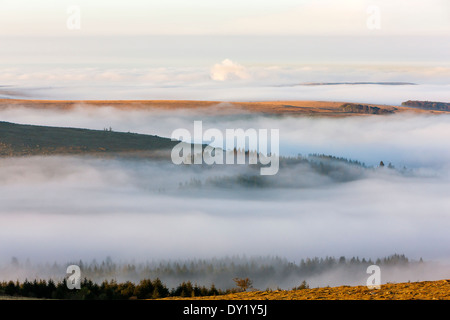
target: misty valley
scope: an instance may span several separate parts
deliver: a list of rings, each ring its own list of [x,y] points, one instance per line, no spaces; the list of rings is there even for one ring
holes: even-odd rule
[[[243,153],[246,164],[213,165],[201,164],[173,164],[170,158],[171,149],[178,143],[167,138],[167,129],[157,127],[170,116],[173,129],[185,126],[199,114],[188,112],[175,117],[170,113],[138,112],[133,121],[136,128],[152,127],[152,135],[117,131],[22,125],[6,122],[0,122],[0,194],[2,223],[5,227],[0,237],[1,280],[52,279],[60,282],[65,276],[65,267],[69,264],[82,264],[82,275],[99,284],[105,281],[133,282],[136,286],[145,279],[160,280],[166,289],[156,294],[170,296],[171,288],[180,294],[211,294],[211,285],[223,294],[234,288],[233,277],[252,278],[254,288],[290,289],[305,281],[311,286],[366,284],[368,265],[377,262],[382,266],[382,282],[444,278],[448,269],[448,218],[450,179],[447,168],[450,162],[450,143],[438,133],[448,129],[448,116],[392,115],[337,119],[293,117],[247,116],[247,127],[236,117],[226,117],[222,126],[234,128],[263,127],[280,128],[280,144],[279,171],[274,175],[260,175],[261,164],[248,164],[249,150],[234,150],[235,156]],[[94,111],[86,109],[80,113],[87,122]],[[208,126],[219,124],[219,120],[208,115]],[[107,256],[108,262],[96,262]],[[422,123],[423,130],[415,130]]]

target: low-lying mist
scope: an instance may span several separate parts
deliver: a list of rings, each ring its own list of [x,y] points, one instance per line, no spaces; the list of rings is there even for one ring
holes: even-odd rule
[[[449,256],[448,246],[450,221],[448,217],[450,181],[447,176],[424,176],[419,172],[402,173],[394,169],[382,168],[356,169],[357,175],[349,169],[350,179],[339,181],[317,171],[304,172],[307,167],[298,164],[272,177],[285,181],[283,187],[277,184],[261,187],[231,179],[259,172],[246,166],[217,166],[213,167],[177,166],[156,161],[84,158],[54,157],[7,158],[0,161],[1,218],[4,229],[0,236],[1,260],[8,259],[12,256],[35,261],[64,261],[72,259],[93,259],[109,255],[115,258],[146,260],[151,259],[198,258],[238,254],[265,255],[280,255],[294,260],[311,256],[384,256],[393,252],[402,252],[412,258],[442,259]],[[222,188],[220,181],[225,178],[234,183]]]
[[[303,162],[279,167],[278,175],[261,178],[258,170],[246,165],[189,166],[154,160],[76,156],[37,156],[0,159],[0,263],[7,263],[13,257],[38,263],[102,260],[108,255],[117,261],[133,261],[137,262],[185,259],[206,259],[236,255],[259,256],[279,256],[297,262],[308,257],[344,256],[383,257],[393,253],[402,253],[414,260],[423,259],[448,263],[450,236],[450,178],[448,174],[450,161],[449,115],[429,116],[407,115],[355,117],[341,119],[252,116],[241,118],[232,115],[220,117],[185,111],[176,112],[120,111],[111,108],[81,108],[62,112],[45,110],[5,109],[0,111],[0,119],[13,122],[101,129],[111,126],[113,130],[155,134],[168,137],[175,128],[192,128],[193,120],[203,120],[204,128],[280,128],[281,154],[294,157],[300,152],[306,160],[308,153],[328,154],[365,162],[366,166],[336,161],[331,171]],[[330,285],[353,281],[334,269],[328,277],[308,278],[311,285]],[[445,268],[429,268],[417,277],[422,280],[449,276]],[[417,274],[400,271],[389,279],[415,280]],[[276,285],[291,287],[290,283],[303,279],[293,279]],[[378,168],[381,159],[387,166]],[[390,161],[395,168],[387,168]]]
[[[206,259],[185,259],[150,261],[138,263],[130,261],[115,261],[109,257],[101,261],[72,261],[62,264],[55,263],[35,264],[28,260],[22,262],[13,256],[10,263],[6,263],[0,266],[0,282],[12,280],[22,282],[32,279],[60,281],[68,277],[65,273],[68,266],[74,264],[80,266],[83,277],[99,284],[105,281],[113,280],[119,283],[132,282],[136,284],[145,279],[155,280],[160,279],[169,289],[178,287],[182,283],[190,282],[198,286],[204,286],[208,288],[213,285],[220,290],[228,290],[237,287],[233,279],[239,278],[243,279],[248,278],[253,282],[252,288],[261,290],[268,289],[290,289],[300,286],[304,280],[311,287],[317,287],[347,285],[366,285],[368,276],[367,269],[370,265],[375,264],[380,267],[381,277],[381,283],[429,280],[439,280],[448,276],[448,265],[436,262],[419,260],[411,260],[403,255],[395,254],[384,258],[370,259],[355,257],[349,258],[344,257],[306,258],[297,263],[283,258],[273,256],[259,257],[234,256]]]

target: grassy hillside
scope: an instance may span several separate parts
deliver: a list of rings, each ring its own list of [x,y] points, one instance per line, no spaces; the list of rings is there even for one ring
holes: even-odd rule
[[[57,154],[95,154],[133,152],[152,152],[171,149],[177,142],[172,141],[168,138],[163,138],[156,136],[98,130],[94,130],[71,128],[52,127],[16,124],[5,122],[0,122],[0,156],[48,155]]]
[[[184,298],[178,297],[165,298],[166,300],[173,299],[179,300],[183,299],[192,300],[286,300],[450,300],[450,280],[440,280],[438,281],[427,281],[408,283],[402,283],[394,284],[390,283],[382,285],[380,289],[370,289],[365,286],[350,286],[328,287],[308,289],[263,291],[253,291],[213,296]]]
[[[366,286],[350,286],[328,287],[315,288],[311,289],[307,288],[300,288],[293,290],[277,290],[253,291],[225,294],[219,294],[207,296],[192,296],[186,297],[174,296],[163,298],[161,300],[274,300],[450,300],[450,280],[439,280],[437,281],[430,281],[399,283],[390,283],[382,285],[379,289],[374,288],[370,289]],[[0,300],[25,300],[52,299],[47,297],[42,297],[38,298],[34,297],[13,295],[0,294]],[[53,299],[68,299],[60,293],[71,291],[59,282],[58,287],[52,288],[55,292]],[[79,291],[72,291],[75,295],[71,299],[92,299],[93,297],[86,288]],[[122,286],[121,292],[126,294],[134,284],[126,283],[121,285],[111,282],[105,282],[104,286],[111,286],[115,288]],[[147,299],[144,297],[133,296],[109,297],[105,295],[102,299]],[[140,294],[142,290],[138,289],[152,282],[144,281],[138,285],[136,293]],[[28,287],[32,288],[33,284],[29,282]],[[133,290],[128,293],[133,295]]]

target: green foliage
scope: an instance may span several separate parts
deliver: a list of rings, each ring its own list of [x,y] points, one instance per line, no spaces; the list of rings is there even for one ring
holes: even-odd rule
[[[140,282],[136,287],[134,291],[134,295],[139,299],[148,299],[152,298],[154,290],[154,288],[153,284],[150,279],[145,279]]]
[[[153,281],[149,279],[145,279],[141,281],[136,285],[129,281],[122,283],[118,283],[114,280],[108,281],[104,281],[99,285],[85,278],[82,282],[80,290],[69,290],[66,285],[66,280],[56,283],[52,280],[34,280],[32,283],[26,280],[22,283],[10,281],[8,282],[0,282],[0,294],[8,295],[49,299],[91,300],[125,300],[138,298],[139,299],[157,299],[172,296],[190,297],[195,296],[204,296],[225,294],[225,291],[217,290],[213,284],[209,289],[203,286],[192,285],[192,282],[184,282],[175,289],[171,291],[165,286],[159,278]]]

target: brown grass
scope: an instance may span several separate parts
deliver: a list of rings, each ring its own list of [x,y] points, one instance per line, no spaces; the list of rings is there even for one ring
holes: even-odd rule
[[[293,290],[255,291],[238,293],[216,296],[185,298],[166,298],[166,300],[173,299],[194,300],[450,300],[450,280],[441,280],[437,281],[429,281],[406,283],[389,284],[381,285],[381,289],[370,289],[365,286],[346,286]]]
[[[80,106],[91,107],[95,108],[100,107],[111,107],[126,110],[196,110],[202,112],[218,114],[229,113],[256,113],[280,115],[337,116],[344,116],[365,115],[358,113],[351,113],[344,111],[340,108],[345,102],[311,101],[272,101],[250,102],[231,102],[209,101],[181,100],[36,100],[14,99],[0,99],[0,109],[20,106],[30,108],[41,109],[69,110]],[[395,113],[405,112],[422,113],[445,113],[445,111],[438,111],[422,110],[411,107],[368,104],[368,105],[391,111]]]

